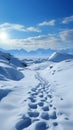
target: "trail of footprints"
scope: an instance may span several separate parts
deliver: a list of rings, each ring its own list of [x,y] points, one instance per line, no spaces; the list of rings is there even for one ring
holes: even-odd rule
[[[58,116],[59,116],[63,115],[61,114],[63,113],[59,113],[59,115],[58,114],[55,105],[54,107],[52,102],[53,100],[53,95],[52,95],[50,91],[49,93],[49,85],[47,83],[43,82],[42,84],[41,80],[39,84],[37,87],[31,89],[31,91],[27,94],[29,95],[27,99],[28,105],[28,112],[24,115],[23,116],[20,121],[16,124],[16,129],[18,130],[22,130],[27,128],[31,125],[33,124],[31,123],[35,123],[35,127],[34,130],[45,130],[50,129],[48,128],[52,126],[57,127],[59,125],[57,121]],[[65,120],[68,120],[67,116],[66,118],[65,116]]]

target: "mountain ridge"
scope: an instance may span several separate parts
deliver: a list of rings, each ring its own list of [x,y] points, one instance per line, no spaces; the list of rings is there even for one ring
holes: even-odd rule
[[[49,57],[49,61],[58,62],[59,62],[69,59],[73,59],[73,55],[68,54],[59,52],[55,52]]]

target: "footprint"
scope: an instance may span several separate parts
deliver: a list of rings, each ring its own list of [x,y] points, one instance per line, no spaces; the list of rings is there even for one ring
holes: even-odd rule
[[[69,120],[69,118],[67,117],[63,118],[66,120]]]
[[[52,98],[52,95],[49,94],[48,97],[51,98]]]
[[[54,110],[56,110],[56,107],[53,107]]]
[[[28,115],[31,117],[38,117],[39,116],[39,112],[28,112]]]
[[[45,100],[47,100],[47,97],[45,97]]]
[[[56,112],[54,110],[50,115],[50,119],[57,119]]]
[[[37,109],[37,104],[28,104],[31,109]]]
[[[43,94],[40,94],[39,97],[42,98],[43,98]]]
[[[38,90],[40,93],[41,89],[41,88],[39,88]]]
[[[21,130],[25,128],[30,126],[31,124],[31,119],[28,117],[23,117],[23,119],[22,119],[16,124],[16,128],[17,130]]]
[[[49,114],[44,112],[41,114],[41,118],[47,120],[49,120]]]
[[[42,109],[45,111],[49,111],[49,107],[48,106],[44,106]]]
[[[38,104],[41,108],[44,104],[44,102],[39,102]]]
[[[45,102],[45,99],[41,99],[42,102]]]
[[[45,91],[41,90],[40,93],[43,93]]]
[[[51,104],[48,106],[53,107],[53,105]]]
[[[53,122],[53,126],[57,126],[59,124],[57,122]]]
[[[31,92],[28,92],[28,94],[31,94]]]
[[[46,130],[47,128],[47,126],[45,122],[38,122],[35,127],[35,130]]]
[[[36,103],[36,99],[32,98],[34,97],[29,97],[27,98],[31,100],[30,101],[34,103],[35,101]]]
[[[63,98],[59,99],[62,100],[63,100]]]
[[[65,120],[69,120],[69,119],[66,115],[66,113],[60,112],[58,114],[59,116],[63,115]]]
[[[36,88],[32,88],[31,91],[36,92]]]
[[[24,99],[24,103],[25,102],[28,100]]]
[[[48,93],[46,89],[46,94],[50,93],[49,92]]]
[[[37,92],[33,92],[32,94],[31,92],[31,96],[35,96],[39,94]]]

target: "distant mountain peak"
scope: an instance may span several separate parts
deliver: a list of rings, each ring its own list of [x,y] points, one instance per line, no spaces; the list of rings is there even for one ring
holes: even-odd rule
[[[64,53],[54,52],[49,58],[49,60],[54,62],[58,62],[69,59],[73,59],[73,55],[68,54]]]

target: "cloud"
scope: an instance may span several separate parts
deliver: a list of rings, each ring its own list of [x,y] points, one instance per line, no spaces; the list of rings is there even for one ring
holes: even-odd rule
[[[43,35],[33,36],[35,37],[30,37],[23,39],[15,39],[11,42],[13,43],[13,41],[16,46],[16,48],[21,48],[21,45],[24,49],[29,50],[35,50],[39,48],[43,48],[47,49],[48,48],[58,50],[66,49],[71,48],[73,48],[73,36],[72,38],[73,34],[73,29],[69,30],[66,30],[62,31],[57,34],[53,34]]]
[[[24,32],[41,32],[41,30],[37,29],[39,28],[31,27],[27,27],[27,29],[24,25],[18,24],[4,23],[2,24],[0,24],[0,31],[9,31],[14,30]]]
[[[55,38],[57,37],[51,34],[49,35],[50,34],[46,35],[40,35],[32,37],[30,37],[23,39],[9,39],[9,41],[7,41],[8,43],[7,45],[5,42],[6,47],[4,46],[6,48],[8,44],[8,50],[9,49],[16,49],[14,48],[18,49],[25,48],[23,49],[30,50],[35,50],[39,48],[49,49],[47,48],[53,49],[57,49],[55,50],[59,49],[59,50],[63,48],[63,44],[61,43],[61,39],[57,38]]]
[[[64,18],[62,22],[63,24],[67,24],[71,22],[73,22],[73,14],[72,16],[66,17]]]
[[[40,32],[42,31],[34,27],[29,27],[28,26],[27,31],[32,32]]]
[[[55,34],[53,33],[45,35],[39,35],[35,36],[22,39],[10,39],[3,41],[0,42],[0,47],[9,49],[19,49],[23,48],[27,50],[35,50],[39,48],[43,48],[46,49],[50,48],[51,49],[60,50],[64,49],[73,48],[73,29],[66,29],[68,30],[64,30],[59,32]],[[9,26],[9,23],[5,23],[5,24],[0,25],[0,30],[5,29],[12,30],[16,30],[25,32],[26,28],[24,26],[17,24],[10,24]],[[27,31],[30,32],[35,31],[33,32],[37,31],[38,33],[38,30],[36,30],[37,28],[36,29],[33,27],[27,27]]]
[[[38,24],[40,26],[54,26],[56,21],[57,20],[52,20],[50,21],[44,21]]]
[[[60,38],[63,39],[61,40],[67,43],[72,43],[73,45],[73,29],[67,29],[69,30],[65,30],[59,33],[60,34]]]

